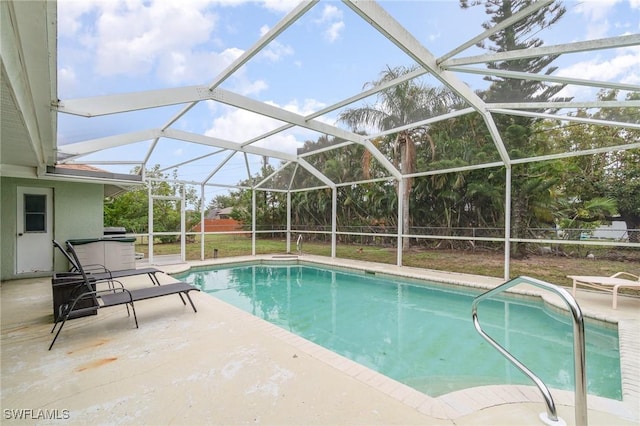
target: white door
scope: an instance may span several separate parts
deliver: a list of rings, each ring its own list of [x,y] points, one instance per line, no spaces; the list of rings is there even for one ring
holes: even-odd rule
[[[53,270],[53,248],[52,244],[53,232],[53,188],[17,187],[17,215],[16,274],[42,271],[49,272]]]

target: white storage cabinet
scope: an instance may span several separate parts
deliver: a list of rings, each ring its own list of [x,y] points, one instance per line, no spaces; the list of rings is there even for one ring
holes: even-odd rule
[[[108,269],[112,271],[131,269],[135,269],[135,238],[95,238],[97,239],[69,240],[75,250],[82,265],[98,264],[103,265]]]

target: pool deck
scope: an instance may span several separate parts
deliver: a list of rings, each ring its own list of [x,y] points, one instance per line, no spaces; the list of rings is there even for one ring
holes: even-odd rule
[[[104,424],[195,425],[199,424],[342,425],[432,424],[436,425],[542,425],[539,414],[545,411],[540,394],[534,386],[486,386],[459,391],[433,398],[205,294],[191,292],[198,313],[181,303],[177,295],[135,303],[140,326],[138,330],[122,306],[101,310],[98,315],[69,321],[51,351],[47,349],[52,337],[52,302],[50,278],[4,281],[0,286],[1,328],[1,394],[2,424]],[[611,308],[611,294],[579,290],[577,299],[585,316],[619,323],[623,402],[589,395],[588,412],[590,425],[640,425],[640,298],[619,297],[617,311]],[[501,283],[499,279],[304,255],[299,260],[490,288]],[[561,420],[574,425],[573,392],[551,389]],[[189,263],[193,266],[255,260],[274,261],[287,259],[268,255]],[[146,276],[120,280],[129,288],[151,285]],[[158,266],[170,274],[186,269],[185,264]],[[553,294],[545,297],[550,303],[561,305]],[[175,280],[169,276],[161,276],[163,284]],[[540,290],[523,286],[528,295]]]

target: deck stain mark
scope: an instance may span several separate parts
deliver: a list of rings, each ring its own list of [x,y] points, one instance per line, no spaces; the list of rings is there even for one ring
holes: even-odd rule
[[[117,360],[119,358],[115,357],[108,357],[110,358],[105,358],[96,360],[90,363],[84,365],[80,367],[75,371],[79,372],[82,372],[89,369],[94,368],[96,368],[107,364]]]
[[[68,351],[67,354],[70,355],[74,354],[75,352],[79,352],[86,349],[92,348],[99,347],[105,344],[111,340],[109,339],[98,339],[85,346],[73,351]]]

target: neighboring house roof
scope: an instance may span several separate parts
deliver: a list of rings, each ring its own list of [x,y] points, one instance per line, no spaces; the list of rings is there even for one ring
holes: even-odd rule
[[[208,219],[217,219],[224,216],[228,217],[233,211],[234,207],[226,207],[228,208],[217,209],[213,209],[209,211],[206,217]]]
[[[95,183],[100,183],[104,184],[104,193],[105,197],[112,197],[133,187],[142,184],[142,177],[138,175],[134,175],[113,173],[90,165],[82,164],[56,164],[58,165],[46,167],[46,176],[58,179],[83,180]]]
[[[54,168],[67,169],[76,170],[80,171],[84,171],[104,173],[109,173],[108,171],[98,168],[97,167],[85,164],[57,164]]]

